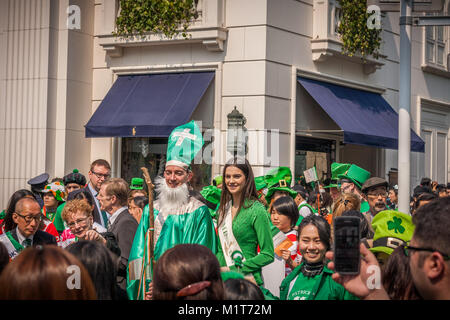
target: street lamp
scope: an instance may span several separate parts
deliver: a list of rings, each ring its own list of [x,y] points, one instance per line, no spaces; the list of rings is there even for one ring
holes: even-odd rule
[[[246,124],[246,119],[243,114],[238,111],[236,105],[233,110],[227,116],[228,120],[227,143],[227,151],[231,153],[234,156],[238,155],[243,157],[247,154],[248,150],[247,144],[248,140],[247,130],[244,125]]]

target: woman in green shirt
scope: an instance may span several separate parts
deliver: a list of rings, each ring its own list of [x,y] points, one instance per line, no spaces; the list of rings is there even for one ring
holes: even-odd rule
[[[302,263],[291,272],[283,281],[280,287],[280,300],[357,300],[357,298],[349,293],[339,284],[332,280],[331,276],[333,272],[326,267],[325,260],[325,252],[331,249],[330,242],[330,225],[322,216],[311,215],[304,218],[299,226],[299,250],[302,255]]]
[[[260,286],[264,284],[261,275],[261,268],[274,261],[274,251],[269,218],[263,205],[258,201],[252,168],[246,159],[240,158],[232,158],[225,166],[223,172],[223,181],[220,204],[218,211],[218,226],[219,246],[217,256],[223,271],[228,270],[238,271],[244,274],[250,274],[254,276],[256,283]],[[258,255],[258,245],[261,250]]]

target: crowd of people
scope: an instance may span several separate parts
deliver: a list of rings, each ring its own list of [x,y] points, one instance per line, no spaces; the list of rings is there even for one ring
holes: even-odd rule
[[[199,300],[348,300],[371,299],[413,300],[424,299],[450,299],[450,185],[441,185],[425,177],[413,191],[410,212],[399,212],[397,205],[398,188],[355,164],[331,163],[331,178],[306,184],[302,176],[294,179],[288,167],[273,168],[263,176],[255,177],[251,166],[245,158],[235,157],[227,161],[220,176],[214,177],[211,184],[198,191],[193,190],[189,183],[193,177],[191,162],[203,146],[203,138],[194,121],[174,129],[168,140],[167,158],[163,175],[155,178],[153,186],[148,180],[137,177],[128,182],[120,178],[112,178],[110,164],[101,158],[93,162],[86,177],[76,169],[62,178],[49,179],[48,173],[29,179],[30,190],[20,189],[12,194],[6,208],[0,214],[0,299]],[[333,245],[336,217],[358,217],[361,261],[359,274],[348,275],[335,272]],[[374,266],[380,270],[380,286],[370,284]]]

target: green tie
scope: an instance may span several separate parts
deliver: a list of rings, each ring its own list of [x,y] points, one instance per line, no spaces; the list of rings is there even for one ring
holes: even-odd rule
[[[106,229],[108,229],[108,224],[109,226],[107,214],[105,211],[101,211],[101,212],[105,226]]]
[[[25,239],[22,244],[24,248],[30,247],[32,243],[32,240],[30,239]]]

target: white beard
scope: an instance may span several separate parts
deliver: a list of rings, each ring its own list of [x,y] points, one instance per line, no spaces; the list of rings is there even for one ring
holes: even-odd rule
[[[189,191],[186,183],[176,188],[170,188],[163,177],[157,177],[155,180],[157,196],[157,200],[159,205],[159,209],[160,211],[169,213],[176,210],[185,205],[189,202]]]

